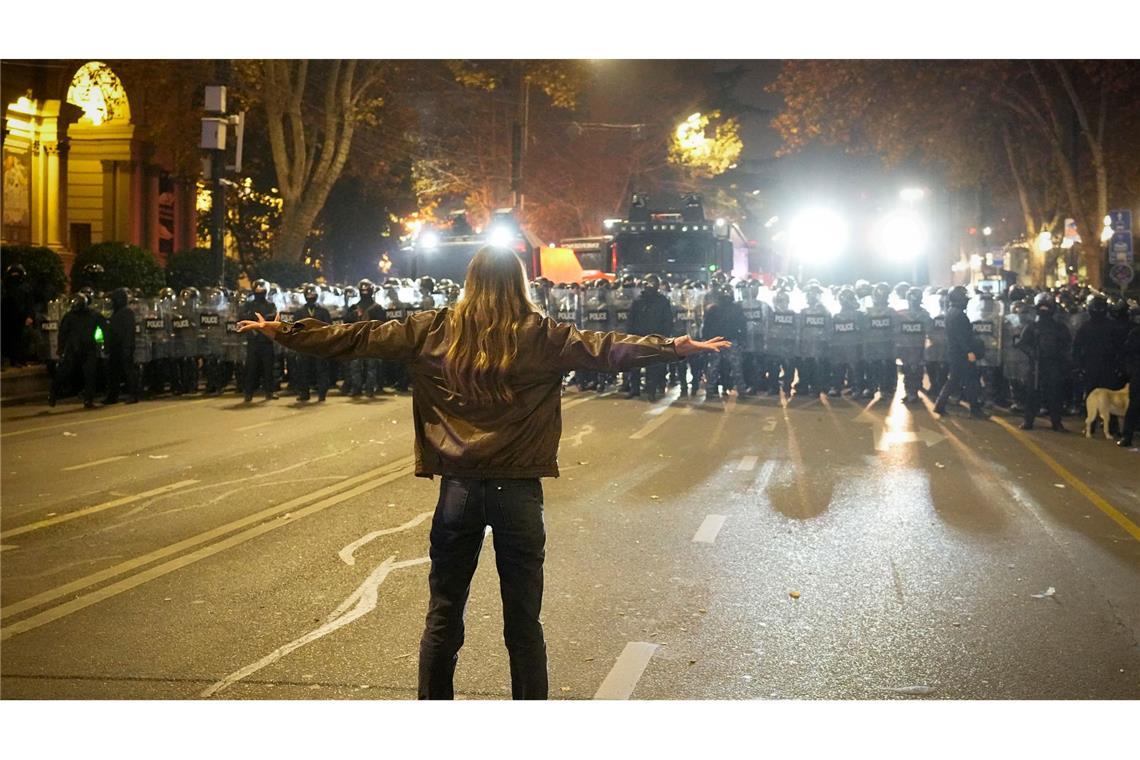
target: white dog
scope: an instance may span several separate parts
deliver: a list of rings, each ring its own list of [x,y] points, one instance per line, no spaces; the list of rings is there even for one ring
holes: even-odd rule
[[[1092,427],[1098,416],[1102,419],[1105,439],[1111,439],[1109,432],[1109,421],[1111,414],[1122,418],[1126,413],[1129,401],[1129,386],[1125,385],[1121,390],[1112,390],[1104,388],[1098,388],[1091,391],[1086,400],[1086,407],[1085,436],[1090,438]]]

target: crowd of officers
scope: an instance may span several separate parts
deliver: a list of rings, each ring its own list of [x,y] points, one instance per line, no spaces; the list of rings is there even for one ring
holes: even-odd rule
[[[676,385],[684,398],[704,387],[706,400],[736,395],[894,397],[901,376],[904,403],[913,404],[923,392],[943,415],[953,397],[969,402],[973,415],[985,417],[987,405],[1023,414],[1026,429],[1044,409],[1054,429],[1062,429],[1061,416],[1082,410],[1084,397],[1094,388],[1120,389],[1140,374],[1140,304],[1076,286],[1037,292],[1015,285],[1002,294],[958,286],[948,289],[863,281],[826,287],[814,279],[801,285],[790,275],[767,285],[756,279],[736,279],[718,271],[706,281],[671,282],[667,276],[601,278],[579,283],[555,283],[541,277],[530,282],[532,301],[549,317],[589,330],[729,339],[734,345],[722,353],[615,375],[579,372],[566,380],[584,390],[619,388],[632,398],[644,394],[652,401]],[[86,406],[93,405],[98,378],[105,378],[107,404],[125,394],[127,403],[158,394],[222,393],[232,381],[248,402],[259,393],[272,400],[283,385],[302,399],[323,401],[331,387],[353,397],[409,388],[406,370],[400,363],[368,359],[330,362],[290,352],[255,331],[238,335],[236,322],[257,316],[289,322],[309,316],[331,324],[405,318],[412,313],[452,305],[461,295],[461,284],[424,277],[417,280],[390,278],[380,286],[363,279],[354,287],[308,284],[296,289],[280,289],[262,279],[237,292],[219,288],[164,290],[151,299],[121,288],[106,295],[87,290],[50,303],[39,325],[58,367],[53,380],[51,403],[71,382],[79,385]],[[1120,436],[1129,444],[1140,408],[1134,402]]]

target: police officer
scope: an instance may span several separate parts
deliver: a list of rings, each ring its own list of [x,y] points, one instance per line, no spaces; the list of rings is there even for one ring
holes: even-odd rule
[[[409,316],[412,306],[401,299],[399,290],[401,286],[396,278],[389,278],[384,283],[385,294],[384,305],[386,316],[389,320],[403,321]],[[384,374],[384,383],[391,386],[398,392],[407,392],[410,380],[406,366],[403,362],[393,361],[383,361],[382,367]]]
[[[374,397],[377,391],[382,389],[384,381],[382,374],[382,364],[380,359],[352,359],[349,366],[349,396],[358,397],[364,392],[368,397]],[[375,301],[375,286],[369,279],[361,279],[357,286],[359,300],[350,307],[345,319],[346,323],[352,323],[371,320],[387,321],[388,317],[385,308]],[[422,282],[419,298],[424,296]]]
[[[861,391],[863,372],[862,341],[866,331],[865,315],[860,309],[856,291],[846,285],[838,293],[839,310],[830,320],[828,355],[832,364],[831,385],[827,395],[838,397],[845,388],[856,395]]]
[[[631,334],[668,336],[674,334],[673,308],[667,297],[660,292],[661,280],[657,274],[648,274],[642,281],[642,291],[632,303],[629,326]],[[665,391],[666,371],[666,364],[654,364],[646,368],[646,390],[649,401],[653,402]],[[630,374],[630,387],[629,398],[640,396],[641,368],[636,368]]]
[[[871,298],[872,302],[867,311],[864,323],[865,329],[863,341],[864,382],[861,395],[869,399],[877,389],[882,398],[889,402],[893,398],[897,385],[897,377],[895,341],[898,317],[890,305],[892,291],[887,282],[879,282],[874,286]]]
[[[932,320],[928,336],[925,357],[930,386],[927,396],[937,398],[948,378],[949,368],[947,361],[947,343],[946,322],[949,306],[947,289],[942,288],[924,297],[924,303],[929,303],[927,307],[931,314]]]
[[[732,346],[711,357],[707,369],[706,399],[719,399],[722,386],[727,397],[730,381],[735,384],[738,396],[744,392],[744,385],[741,344],[746,330],[746,324],[742,308],[735,300],[732,285],[722,284],[715,292],[715,302],[705,310],[702,334],[704,341],[720,336],[732,342]],[[725,377],[726,368],[731,377]]]
[[[1125,334],[1119,329],[1117,321],[1109,319],[1107,298],[1098,292],[1087,296],[1086,306],[1088,318],[1077,330],[1073,342],[1073,356],[1074,366],[1082,381],[1081,396],[1082,401],[1093,389],[1102,388],[1117,390],[1124,386],[1123,368],[1121,359]]]
[[[121,388],[125,383],[127,394],[126,404],[137,403],[139,394],[138,379],[134,358],[136,334],[136,317],[129,305],[129,291],[125,288],[119,288],[111,292],[111,300],[113,311],[109,324],[105,343],[108,354],[107,394],[103,401],[104,405],[117,403]]]
[[[85,408],[94,408],[94,398],[99,355],[99,346],[96,339],[96,330],[106,333],[107,327],[102,316],[89,308],[87,296],[80,293],[72,297],[69,311],[60,322],[59,335],[60,362],[49,391],[49,406],[54,406],[65,386],[77,372],[81,372],[83,379],[82,396]]]
[[[607,280],[599,279],[587,283],[585,290],[585,301],[583,311],[583,326],[586,330],[606,332],[610,321],[608,298],[609,289]],[[605,384],[602,373],[595,371],[581,372],[581,389],[602,391]]]
[[[172,321],[173,335],[173,372],[175,380],[174,393],[178,395],[197,392],[199,379],[200,335],[201,329],[200,325],[199,306],[200,293],[197,288],[188,287],[183,289],[179,295],[179,302]]]
[[[26,270],[22,264],[13,264],[6,269],[3,283],[2,304],[2,313],[0,346],[12,367],[23,367],[26,363],[24,346],[25,330],[34,323],[34,299],[30,288],[26,280]]]
[[[278,398],[273,389],[274,355],[273,341],[257,331],[249,331],[246,336],[244,399],[247,403],[251,401],[254,393],[259,385],[263,388],[266,400],[273,400]],[[267,321],[274,321],[277,316],[276,307],[268,299],[269,283],[262,278],[253,282],[253,298],[244,305],[240,319],[257,321],[259,313]]]
[[[1012,412],[1023,412],[1028,403],[1028,391],[1032,378],[1032,369],[1028,356],[1018,345],[1026,327],[1032,323],[1034,315],[1032,303],[1026,299],[1025,293],[1017,286],[1011,286],[1009,313],[1003,319],[1001,348],[1002,372],[1008,385]]]
[[[924,295],[920,287],[909,287],[905,293],[906,309],[897,315],[895,342],[896,354],[902,366],[905,396],[902,402],[909,404],[916,402],[918,392],[922,387],[924,371],[924,352],[926,337],[931,327],[932,319],[922,303]]]
[[[969,403],[972,418],[987,419],[980,397],[980,386],[977,364],[981,343],[975,339],[974,332],[965,310],[969,302],[969,294],[965,286],[952,287],[947,295],[947,309],[945,325],[946,335],[946,357],[949,368],[949,377],[942,386],[934,405],[934,413],[941,415],[947,415],[946,405],[951,394],[959,393]]]
[[[765,383],[766,357],[767,348],[765,344],[768,306],[760,298],[761,283],[754,279],[738,283],[737,288],[745,319],[746,327],[743,349],[743,373],[745,380],[745,394],[750,395],[760,392]]]
[[[769,362],[767,371],[769,380],[768,393],[772,395],[778,395],[782,387],[785,396],[790,396],[796,372],[796,356],[798,340],[797,331],[797,315],[791,308],[789,291],[779,288],[773,297],[773,309],[769,312],[768,339]]]
[[[1070,339],[1068,329],[1055,319],[1058,305],[1050,293],[1039,293],[1033,302],[1037,317],[1035,321],[1025,328],[1018,345],[1030,356],[1033,369],[1033,382],[1030,386],[1024,421],[1020,427],[1025,430],[1033,429],[1034,420],[1043,401],[1048,408],[1053,431],[1066,432],[1061,422],[1064,399],[1064,379],[1070,352]]]
[[[1137,427],[1140,423],[1140,322],[1131,327],[1122,348],[1123,360],[1128,381],[1129,395],[1129,401],[1123,425],[1122,436],[1117,445],[1126,448],[1133,446],[1133,438]]]
[[[829,309],[822,303],[823,289],[818,283],[811,282],[804,289],[806,304],[799,314],[796,327],[798,344],[797,349],[797,364],[798,376],[794,390],[797,396],[803,394],[814,397],[827,390],[830,381],[831,365],[828,355],[828,341],[831,315]]]
[[[327,361],[309,354],[298,353],[294,363],[297,368],[298,401],[309,401],[311,388],[316,386],[318,394],[318,402],[325,402],[329,383]],[[326,324],[331,324],[332,318],[330,312],[318,303],[320,293],[316,285],[310,283],[304,286],[303,293],[305,304],[293,314],[295,320],[310,318],[318,320]]]

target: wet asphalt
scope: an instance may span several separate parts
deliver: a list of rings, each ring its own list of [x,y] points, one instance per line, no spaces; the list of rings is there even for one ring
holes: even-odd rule
[[[544,481],[547,548],[544,613],[552,698],[711,699],[1107,699],[1140,698],[1140,452],[1120,449],[1098,436],[1014,431],[1015,419],[972,421],[962,409],[940,420],[923,404],[832,398],[678,399],[676,389],[657,403],[566,390],[560,478]],[[77,404],[4,406],[0,411],[2,510],[0,514],[0,697],[11,699],[414,699],[417,651],[427,600],[427,534],[439,484],[411,476],[412,427],[408,395],[355,401],[332,393],[325,404],[190,397],[84,411]],[[473,583],[456,685],[461,699],[509,698],[509,674],[490,536]]]

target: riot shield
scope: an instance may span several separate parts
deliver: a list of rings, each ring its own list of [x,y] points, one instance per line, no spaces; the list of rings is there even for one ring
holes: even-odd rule
[[[555,287],[550,290],[550,314],[557,322],[580,325],[578,292],[568,287]]]
[[[895,346],[897,357],[904,365],[913,366],[922,364],[924,360],[927,336],[932,324],[931,318],[928,312],[921,307],[915,310],[907,308],[897,313],[895,321]]]
[[[599,286],[590,288],[586,292],[586,299],[583,308],[582,324],[584,329],[603,332],[610,330],[611,312],[609,300],[610,290],[606,287]]]
[[[966,314],[970,321],[975,336],[981,339],[985,353],[976,364],[981,367],[996,367],[1001,365],[1001,340],[1003,317],[1003,304],[988,293],[983,293],[971,299],[967,306]]]
[[[895,339],[898,329],[896,323],[898,319],[897,312],[887,306],[880,306],[874,305],[867,311],[865,323],[866,329],[863,339],[863,358],[867,361],[893,361],[895,357]]]

